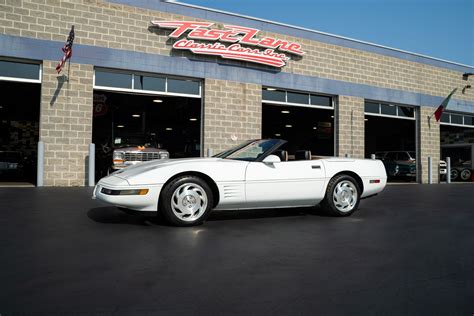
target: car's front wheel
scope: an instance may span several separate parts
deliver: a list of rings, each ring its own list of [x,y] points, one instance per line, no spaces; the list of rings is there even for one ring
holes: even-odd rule
[[[159,212],[161,212],[169,223],[178,226],[192,226],[201,224],[208,216],[213,204],[213,198],[212,191],[207,183],[199,177],[186,175],[177,178],[172,181],[163,188],[160,199],[160,205]]]
[[[337,216],[349,216],[357,209],[360,201],[360,189],[356,180],[348,175],[342,174],[334,177],[329,181],[326,191],[325,197],[321,204],[324,210],[328,212],[330,215]]]
[[[459,171],[456,169],[451,169],[451,179],[452,181],[457,180],[457,179],[459,175]]]

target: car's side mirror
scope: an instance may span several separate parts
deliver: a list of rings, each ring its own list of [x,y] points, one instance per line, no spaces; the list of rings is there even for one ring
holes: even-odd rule
[[[281,161],[279,157],[275,155],[268,155],[270,156],[265,157],[263,161],[263,163],[268,164],[280,163]]]

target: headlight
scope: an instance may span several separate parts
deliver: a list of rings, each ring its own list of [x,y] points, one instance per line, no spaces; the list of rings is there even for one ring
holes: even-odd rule
[[[114,152],[113,155],[113,163],[116,164],[120,164],[124,162],[123,158],[124,154],[123,152]]]
[[[160,159],[165,159],[169,158],[169,153],[160,153]]]

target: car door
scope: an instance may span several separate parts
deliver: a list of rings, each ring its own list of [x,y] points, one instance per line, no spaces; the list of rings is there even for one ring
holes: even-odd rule
[[[317,160],[299,160],[297,161],[286,161],[270,164],[262,162],[250,162],[247,167],[245,179],[246,195],[246,207],[267,207],[315,205],[324,197],[324,181],[325,173],[323,164]]]

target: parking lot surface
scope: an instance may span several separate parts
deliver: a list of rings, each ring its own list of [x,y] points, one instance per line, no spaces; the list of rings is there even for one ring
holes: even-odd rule
[[[69,314],[81,315],[232,314],[327,314],[474,314],[474,184],[460,185],[391,185],[377,197],[362,201],[358,212],[347,218],[325,217],[318,208],[214,212],[203,226],[188,228],[171,227],[153,218],[128,214],[90,199],[91,188],[0,188],[0,312],[1,316],[18,313],[58,315]]]

